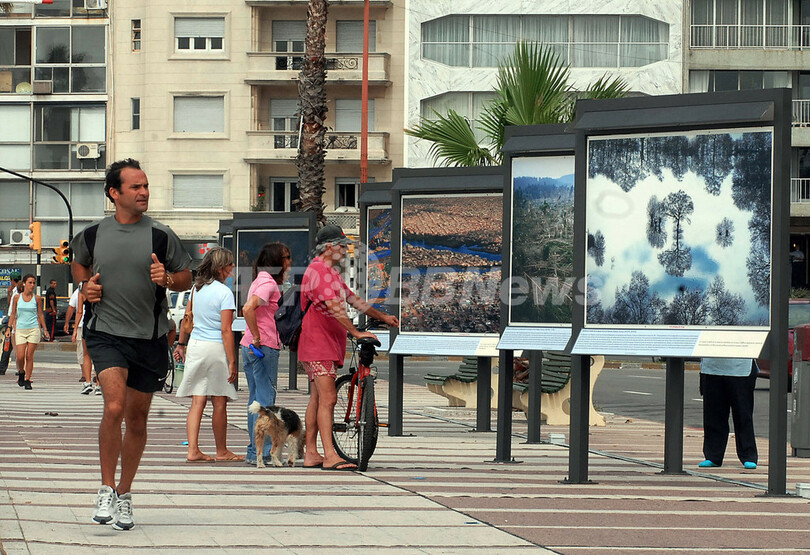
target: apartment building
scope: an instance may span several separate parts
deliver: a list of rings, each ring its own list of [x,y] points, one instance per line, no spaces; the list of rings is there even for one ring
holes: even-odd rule
[[[805,255],[810,247],[810,0],[689,0],[684,17],[684,36],[688,37],[683,77],[685,91],[697,92],[786,87],[792,88],[793,106],[790,225],[792,251],[797,246]],[[792,256],[794,269],[793,286],[807,287],[809,275],[806,260],[799,260]]]
[[[214,240],[220,219],[228,219],[233,212],[257,211],[280,212],[295,210],[297,171],[295,163],[299,139],[298,76],[303,60],[307,2],[303,0],[181,1],[170,3],[147,0],[133,3],[117,3],[110,13],[113,39],[112,65],[115,94],[111,104],[112,138],[111,150],[116,158],[130,156],[141,159],[149,176],[152,192],[150,213],[176,230],[193,255],[198,244]],[[328,126],[324,201],[328,218],[357,232],[360,167],[360,112],[363,22],[363,0],[345,0],[331,5],[326,33]],[[388,181],[393,167],[402,165],[403,85],[404,61],[402,52],[404,10],[389,1],[371,1],[369,80],[369,180]]]
[[[576,87],[582,88],[606,73],[625,78],[634,94],[674,94],[682,92],[683,38],[683,4],[681,0],[556,2],[536,2],[525,0],[502,0],[494,4],[483,4],[475,0],[438,1],[434,0],[412,0],[409,4],[407,126],[415,126],[421,116],[429,117],[434,109],[442,114],[451,107],[475,123],[483,105],[493,97],[498,62],[514,51],[515,43],[521,40],[542,42],[553,47],[563,61],[571,66],[571,77]],[[428,154],[429,144],[409,137],[406,143],[406,164],[412,167],[433,165],[434,161]]]
[[[109,22],[104,0],[53,0],[53,4],[6,3],[0,10],[0,167],[21,173],[56,186],[72,204],[74,233],[104,214],[103,177],[108,158],[107,107],[110,95],[108,64]],[[66,293],[68,266],[51,266],[52,248],[69,235],[67,208],[56,192],[0,171],[0,267],[31,271],[38,261],[36,253],[28,248],[29,221],[34,220],[42,222],[42,280],[57,279],[61,293]]]

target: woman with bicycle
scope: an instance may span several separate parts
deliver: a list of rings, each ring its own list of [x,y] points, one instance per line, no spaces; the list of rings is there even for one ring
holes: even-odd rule
[[[246,329],[240,344],[244,363],[244,370],[249,392],[248,407],[256,400],[264,407],[275,405],[280,344],[275,322],[275,316],[281,296],[281,286],[290,268],[292,254],[286,245],[277,242],[264,245],[253,265],[253,281],[250,286],[246,303],[242,308],[246,324]],[[258,415],[248,411],[247,419],[249,439],[245,462],[255,466],[257,455],[254,440],[254,428]],[[261,455],[265,460],[270,460],[271,442],[266,441]]]
[[[193,397],[187,420],[188,462],[229,461],[244,459],[226,448],[227,418],[227,401],[238,399],[234,385],[237,374],[232,326],[235,309],[234,293],[223,283],[231,275],[234,265],[233,254],[227,249],[216,247],[207,252],[198,270],[187,310],[193,315],[193,328],[190,338],[182,330],[175,354],[176,360],[185,360],[184,378],[177,392],[177,397]],[[216,448],[216,458],[204,454],[199,447],[199,433],[203,412],[209,396],[213,405],[212,421]]]
[[[346,352],[346,332],[358,339],[365,337],[377,338],[373,333],[358,331],[346,314],[347,303],[359,311],[390,326],[398,326],[398,319],[380,312],[361,299],[346,285],[338,271],[347,253],[349,240],[338,225],[326,224],[316,235],[316,255],[303,276],[301,302],[306,311],[299,340],[298,357],[305,369],[311,384],[310,398],[306,412],[306,449],[304,467],[321,467],[325,470],[352,471],[359,467],[340,457],[335,448],[332,435],[334,407],[336,403],[335,381],[337,368],[342,367]],[[317,449],[318,434],[324,451],[322,456]]]

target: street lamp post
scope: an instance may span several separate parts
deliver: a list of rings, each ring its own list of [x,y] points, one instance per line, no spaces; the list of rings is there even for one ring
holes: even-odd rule
[[[68,212],[68,227],[69,225],[68,234],[69,240],[72,241],[73,237],[73,215],[71,206],[68,200],[60,190],[54,186],[30,177],[2,167],[0,167],[0,171],[10,174],[19,178],[27,180],[39,185],[46,187],[56,192],[64,202]]]

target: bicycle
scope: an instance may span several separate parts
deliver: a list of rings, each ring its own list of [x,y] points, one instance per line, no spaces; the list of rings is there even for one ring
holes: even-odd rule
[[[374,358],[377,353],[375,347],[382,346],[377,339],[365,337],[356,340],[352,337],[352,358],[348,374],[340,376],[336,381],[337,402],[334,409],[332,435],[336,450],[343,459],[357,465],[360,471],[367,471],[368,463],[376,447],[380,425],[375,401],[374,386],[377,368],[373,366]],[[364,331],[372,325],[370,320],[360,331]],[[356,359],[358,364],[354,367]]]
[[[174,356],[174,346],[169,345],[168,350],[168,366],[164,384],[163,387],[163,391],[167,394],[171,394],[173,390],[174,385],[176,362]]]

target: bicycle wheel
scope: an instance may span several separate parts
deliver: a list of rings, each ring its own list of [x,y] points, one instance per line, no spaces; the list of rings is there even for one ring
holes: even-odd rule
[[[333,413],[333,426],[332,435],[335,448],[338,454],[347,461],[357,464],[358,458],[358,429],[356,419],[356,408],[355,401],[349,397],[349,392],[352,375],[344,375],[337,378],[336,383],[337,401]]]
[[[169,354],[168,361],[168,365],[166,377],[163,388],[164,392],[168,394],[172,394],[175,374],[175,362],[173,354],[173,350],[171,345],[168,350]]]
[[[368,467],[368,463],[376,447],[378,436],[379,424],[376,409],[374,389],[374,382],[373,377],[369,376],[363,379],[363,388],[360,413],[361,419],[359,423],[358,453],[358,467],[360,471],[366,471]]]

